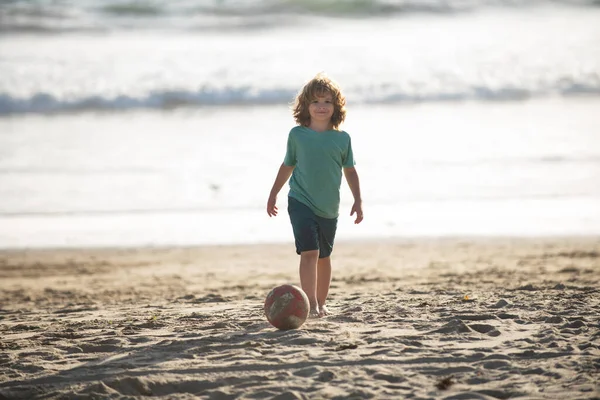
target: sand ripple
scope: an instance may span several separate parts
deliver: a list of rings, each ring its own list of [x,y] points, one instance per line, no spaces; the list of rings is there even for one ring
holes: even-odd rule
[[[227,247],[215,249],[189,249],[0,253],[0,371],[0,399],[129,399],[149,396],[167,399],[504,399],[599,399],[600,353],[600,240],[504,240],[480,241],[426,241],[338,246],[329,317],[307,321],[300,330],[278,331],[268,324],[261,309],[264,298],[273,285],[295,281],[296,260],[287,247]],[[265,261],[265,252],[276,255]]]

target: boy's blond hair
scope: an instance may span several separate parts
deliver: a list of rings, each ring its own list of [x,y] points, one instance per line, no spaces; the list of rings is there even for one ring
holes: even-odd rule
[[[323,73],[319,73],[305,85],[296,97],[292,108],[294,118],[297,124],[304,126],[308,126],[310,122],[309,104],[318,97],[317,96],[326,93],[330,93],[333,99],[334,111],[331,120],[334,129],[338,129],[340,125],[344,122],[346,114],[346,108],[345,110],[346,101],[338,84],[332,80]]]

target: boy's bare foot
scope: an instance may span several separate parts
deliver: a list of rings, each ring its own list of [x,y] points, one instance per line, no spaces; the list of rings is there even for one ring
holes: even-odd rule
[[[323,306],[320,306],[319,315],[319,317],[324,317],[330,314],[329,310],[328,309],[325,305],[321,305]]]
[[[309,316],[308,317],[309,319],[313,319],[320,318],[320,313],[318,309],[316,308],[311,308],[309,312]]]

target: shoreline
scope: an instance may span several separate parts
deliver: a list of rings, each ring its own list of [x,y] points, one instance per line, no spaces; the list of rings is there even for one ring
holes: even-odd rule
[[[558,242],[583,240],[588,241],[600,240],[600,234],[590,233],[581,233],[582,234],[514,235],[516,234],[480,235],[417,235],[395,236],[383,236],[379,237],[371,236],[362,237],[358,236],[347,236],[336,240],[335,246],[347,247],[355,244],[364,245],[370,245],[374,244],[391,245],[406,243],[430,242],[449,243],[464,241],[477,243],[492,242],[512,242],[516,241],[535,242]],[[167,244],[128,244],[120,246],[116,245],[61,246],[5,247],[0,247],[0,254],[26,252],[32,253],[45,252],[106,252],[134,250],[140,251],[149,250],[189,249],[230,248],[250,248],[263,246],[286,247],[293,248],[293,237],[290,231],[288,238],[280,241],[240,242],[227,243]]]

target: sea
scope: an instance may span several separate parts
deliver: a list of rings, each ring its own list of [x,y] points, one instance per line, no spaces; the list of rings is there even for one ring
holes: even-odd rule
[[[0,0],[0,249],[213,245],[294,242],[286,210],[287,186],[278,197],[280,216],[268,217],[265,204],[285,151],[287,136],[294,123],[289,106],[301,86],[320,71],[339,82],[347,99],[347,118],[342,128],[351,135],[362,191],[365,220],[357,226],[349,214],[354,199],[343,181],[337,240],[381,240],[418,237],[581,236],[600,235],[600,1],[594,0],[227,0]]]

